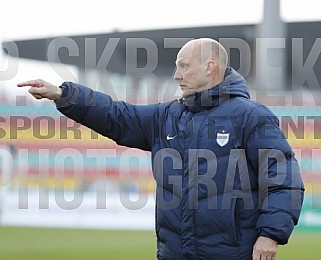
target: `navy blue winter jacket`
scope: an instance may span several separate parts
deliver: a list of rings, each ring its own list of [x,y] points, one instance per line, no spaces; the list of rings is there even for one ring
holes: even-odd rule
[[[163,104],[147,105],[132,105],[125,102],[113,101],[109,96],[80,85],[68,82],[62,83],[63,97],[56,103],[59,111],[78,122],[114,140],[120,145],[138,148],[152,152],[153,173],[157,184],[156,199],[156,217],[157,255],[158,259],[225,259],[251,259],[253,246],[258,236],[265,236],[274,239],[280,244],[285,244],[298,220],[302,204],[304,189],[298,165],[291,148],[278,126],[278,119],[268,108],[249,99],[248,87],[243,77],[229,67],[223,82],[211,89],[196,93],[188,98]]]

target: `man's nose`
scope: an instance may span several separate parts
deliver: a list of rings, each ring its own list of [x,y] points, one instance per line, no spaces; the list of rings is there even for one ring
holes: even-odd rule
[[[181,74],[178,70],[177,68],[176,70],[173,77],[175,81],[176,80],[181,80],[182,79],[182,75]]]

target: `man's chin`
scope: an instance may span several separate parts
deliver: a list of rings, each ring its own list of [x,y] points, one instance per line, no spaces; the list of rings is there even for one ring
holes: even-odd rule
[[[191,91],[183,90],[182,93],[182,97],[185,98],[193,94],[195,92]]]

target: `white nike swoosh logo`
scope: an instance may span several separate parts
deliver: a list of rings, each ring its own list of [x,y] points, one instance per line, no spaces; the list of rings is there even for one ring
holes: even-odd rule
[[[172,140],[176,138],[176,136],[172,136],[174,137],[167,135],[166,139],[168,140]]]

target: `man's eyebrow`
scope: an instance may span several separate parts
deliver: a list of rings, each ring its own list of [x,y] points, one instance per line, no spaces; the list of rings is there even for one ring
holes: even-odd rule
[[[177,59],[175,63],[178,64],[187,64],[188,63],[185,59],[181,58]]]

